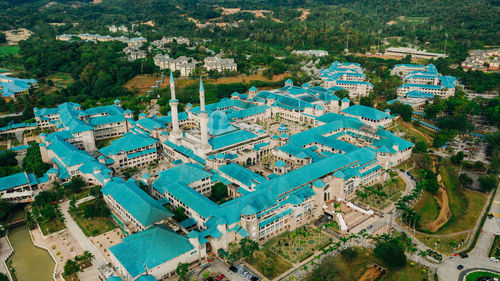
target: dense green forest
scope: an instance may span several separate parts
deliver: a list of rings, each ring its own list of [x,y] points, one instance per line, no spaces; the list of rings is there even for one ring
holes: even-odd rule
[[[42,86],[54,84],[45,77],[58,73],[68,73],[73,81],[68,87],[47,93],[40,91],[34,92],[16,103],[0,101],[0,111],[25,112],[20,120],[30,120],[33,106],[50,107],[64,101],[72,101],[90,106],[98,102],[107,103],[118,97],[136,113],[143,108],[142,100],[152,97],[137,97],[123,87],[124,83],[139,74],[151,74],[159,71],[150,58],[130,62],[125,59],[122,50],[125,45],[116,41],[96,44],[83,42],[68,43],[55,40],[56,35],[64,33],[89,33],[110,34],[106,26],[124,24],[138,34],[124,34],[128,36],[144,36],[150,41],[166,36],[184,36],[201,43],[191,50],[182,45],[169,45],[171,57],[185,55],[201,60],[205,57],[200,48],[208,48],[234,58],[241,74],[250,74],[263,69],[266,76],[290,72],[299,83],[308,80],[299,69],[303,61],[289,54],[292,49],[324,49],[330,52],[330,56],[321,59],[320,63],[323,67],[336,60],[357,62],[361,63],[374,86],[373,96],[364,99],[362,104],[373,105],[375,98],[386,100],[394,98],[401,80],[390,75],[390,70],[396,63],[411,62],[407,59],[402,61],[342,55],[348,37],[350,52],[372,52],[382,38],[392,45],[415,44],[430,50],[443,52],[445,35],[448,34],[447,49],[450,58],[433,61],[441,73],[458,77],[461,83],[478,93],[500,89],[500,74],[486,74],[482,72],[466,72],[457,66],[467,55],[468,49],[500,44],[500,0],[439,1],[435,0],[412,1],[406,0],[221,0],[142,0],[105,0],[97,5],[90,1],[0,0],[0,31],[23,27],[35,32],[28,40],[19,42],[20,54],[0,56],[0,66],[23,71],[21,75],[38,78]],[[207,85],[208,95],[215,99],[226,97],[233,91],[243,91],[252,85],[248,82],[228,85]],[[184,91],[183,102],[197,103],[194,87],[187,87]],[[199,29],[194,22],[232,23],[237,22],[237,26],[218,27],[212,24]],[[241,8],[239,12],[228,14],[222,8]],[[259,18],[248,10],[267,10]],[[164,113],[168,111],[168,103],[160,102]],[[300,9],[307,9],[309,14],[304,18]],[[0,123],[6,123],[11,119],[3,119]],[[142,23],[152,21],[154,26]],[[195,71],[193,78],[200,75]]]

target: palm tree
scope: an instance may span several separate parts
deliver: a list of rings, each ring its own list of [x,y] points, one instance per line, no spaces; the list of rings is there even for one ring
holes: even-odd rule
[[[90,251],[86,250],[85,250],[82,255],[85,261],[89,261],[90,262],[93,258],[94,260],[94,256]]]
[[[342,245],[346,245],[344,244],[347,243],[350,239],[348,237],[344,236],[340,237],[339,239],[342,243]]]
[[[417,264],[419,260],[419,257],[425,257],[427,254],[428,253],[424,250],[419,250],[417,260]]]

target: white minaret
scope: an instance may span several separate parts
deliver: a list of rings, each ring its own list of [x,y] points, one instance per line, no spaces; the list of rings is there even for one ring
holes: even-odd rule
[[[203,83],[201,77],[200,78],[200,86],[199,90],[200,98],[200,109],[199,118],[200,122],[201,140],[201,147],[200,147],[203,152],[207,152],[210,148],[210,146],[208,142],[208,113],[206,112],[205,105],[205,93]]]
[[[170,108],[171,106],[172,124],[172,130],[170,133],[169,140],[172,142],[176,143],[181,137],[181,133],[179,128],[178,113],[178,106],[179,102],[176,98],[175,93],[175,89],[174,78],[171,71],[170,76],[170,80],[171,98],[169,102]]]

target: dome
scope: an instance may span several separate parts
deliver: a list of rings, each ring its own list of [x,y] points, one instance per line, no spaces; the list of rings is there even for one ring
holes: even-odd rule
[[[213,135],[218,135],[226,133],[235,130],[235,126],[234,128],[230,123],[229,120],[224,112],[219,110],[215,110],[210,116],[208,123],[208,132]]]

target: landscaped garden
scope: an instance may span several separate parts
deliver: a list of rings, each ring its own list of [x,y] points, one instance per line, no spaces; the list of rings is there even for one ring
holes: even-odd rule
[[[402,191],[404,191],[406,186],[404,181],[394,172],[390,172],[392,178],[386,182],[382,184],[376,184],[372,186],[364,186],[356,192],[357,197],[357,201],[363,204],[368,205],[377,210],[382,210],[389,206],[392,203],[396,202],[401,196]]]
[[[481,271],[477,271],[475,272],[469,273],[466,277],[465,281],[475,281],[482,277],[490,277],[500,279],[500,274],[498,274],[491,272]]]
[[[264,245],[264,248],[268,248],[274,252],[280,255],[291,263],[298,263],[314,254],[314,252],[323,248],[332,242],[332,238],[326,234],[325,234],[319,229],[314,229],[310,227],[302,227],[293,232],[285,233],[271,240]]]
[[[117,227],[114,224],[109,216],[109,211],[106,206],[104,202],[101,198],[98,198],[81,204],[77,207],[73,205],[70,208],[70,213],[71,215],[85,234],[85,235],[90,236],[95,236],[109,231]]]

